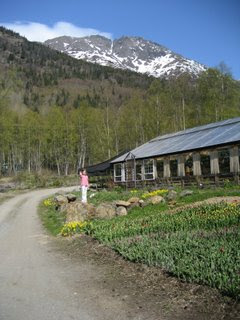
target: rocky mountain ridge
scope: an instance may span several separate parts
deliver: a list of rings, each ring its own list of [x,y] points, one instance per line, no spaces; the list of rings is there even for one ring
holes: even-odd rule
[[[64,36],[45,41],[45,45],[57,50],[65,53],[77,59],[82,59],[94,63],[106,66],[110,66],[115,68],[126,69],[140,73],[150,75],[159,78],[167,78],[179,76],[181,74],[186,72],[195,77],[207,69],[207,67],[193,60],[187,59],[180,55],[175,53],[161,45],[144,39],[140,37],[129,37],[125,36],[115,40],[113,40],[97,35],[88,36],[80,38],[74,37]]]

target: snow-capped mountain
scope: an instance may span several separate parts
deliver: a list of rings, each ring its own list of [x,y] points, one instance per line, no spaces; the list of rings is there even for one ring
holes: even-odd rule
[[[154,76],[155,77],[168,77],[177,76],[182,73],[187,72],[195,76],[207,69],[205,66],[195,61],[185,58],[158,44],[139,37],[122,37],[113,41],[102,36],[96,35],[79,38],[74,37],[64,36],[45,41],[45,44],[50,47],[65,53],[77,59],[84,59],[84,60],[106,66],[110,66],[115,68],[128,69],[137,72]]]

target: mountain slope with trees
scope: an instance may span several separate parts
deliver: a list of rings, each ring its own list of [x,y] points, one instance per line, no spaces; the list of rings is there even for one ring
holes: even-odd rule
[[[217,69],[209,69],[196,79],[186,73],[177,78],[166,80],[156,79],[128,71],[114,69],[100,66],[75,59],[46,47],[38,43],[30,42],[9,30],[0,27],[0,167],[8,166],[8,172],[15,172],[19,169],[38,172],[44,169],[54,170],[61,174],[68,174],[76,171],[78,167],[99,162],[111,157],[126,149],[130,149],[139,145],[158,135],[183,129],[240,115],[240,84],[233,79],[231,75],[223,64]]]

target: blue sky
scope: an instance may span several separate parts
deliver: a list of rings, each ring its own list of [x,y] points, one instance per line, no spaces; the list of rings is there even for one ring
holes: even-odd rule
[[[89,1],[75,0],[62,1],[58,0],[44,0],[38,1],[28,0],[1,0],[0,19],[0,25],[4,25],[24,35],[30,40],[41,41],[45,39],[66,34],[74,36],[83,36],[91,34],[100,34],[115,39],[123,35],[138,36],[159,43],[176,52],[211,67],[215,67],[223,60],[231,70],[234,78],[240,79],[240,0],[135,0],[93,0]]]

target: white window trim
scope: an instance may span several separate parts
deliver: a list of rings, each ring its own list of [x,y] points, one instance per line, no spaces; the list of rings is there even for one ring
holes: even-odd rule
[[[114,182],[121,182],[122,180],[122,172],[121,175],[117,175],[116,173],[117,171],[117,167],[121,165],[120,163],[116,163],[118,164],[114,164]],[[121,178],[121,180],[118,180],[118,178]]]
[[[143,168],[144,180],[150,181],[151,180],[155,180],[156,170],[156,165],[154,159],[145,159],[147,160],[143,160]],[[146,174],[145,169],[145,161],[149,161],[147,162],[151,161],[152,163],[152,172],[147,172]],[[150,178],[146,179],[146,175],[149,175],[152,174],[152,178]]]
[[[125,182],[125,168],[124,163],[118,163],[114,164],[114,182],[118,183],[119,182]],[[121,175],[116,175],[116,167],[120,165],[121,167]],[[121,178],[121,180],[117,180],[117,178]]]

